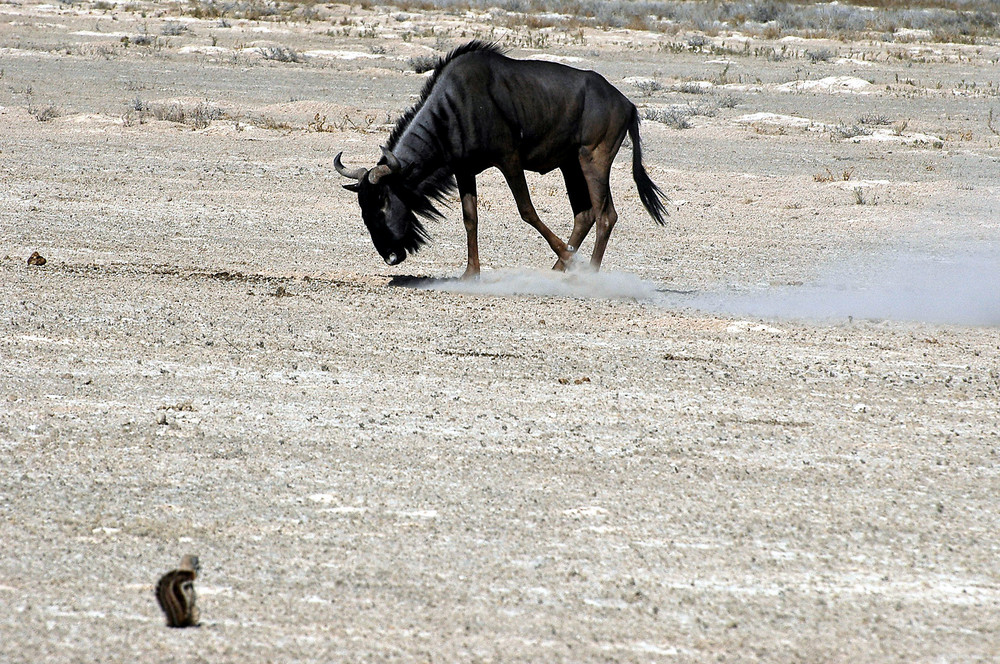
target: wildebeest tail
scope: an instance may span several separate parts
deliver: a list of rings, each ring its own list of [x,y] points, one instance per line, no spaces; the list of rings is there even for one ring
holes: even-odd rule
[[[636,184],[640,199],[645,208],[657,223],[661,225],[665,224],[664,218],[668,213],[663,202],[666,197],[656,184],[649,177],[642,163],[641,141],[639,133],[640,118],[638,109],[634,109],[632,119],[627,131],[632,144],[633,160],[633,177]]]

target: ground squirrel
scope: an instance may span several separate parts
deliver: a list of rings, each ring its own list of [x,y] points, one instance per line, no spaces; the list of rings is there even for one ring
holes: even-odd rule
[[[158,582],[156,586],[156,595],[158,602],[166,617],[167,625],[171,627],[187,627],[199,625],[199,612],[195,604],[196,598],[194,587],[194,581],[200,568],[197,556],[186,555],[182,558],[179,568],[166,573]]]

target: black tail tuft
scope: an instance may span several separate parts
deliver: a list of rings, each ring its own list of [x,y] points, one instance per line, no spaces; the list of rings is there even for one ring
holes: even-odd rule
[[[641,142],[639,131],[639,116],[638,109],[635,109],[632,120],[628,128],[628,133],[632,143],[633,159],[633,176],[641,202],[652,218],[660,225],[665,225],[664,217],[669,215],[664,204],[666,197],[656,184],[649,177],[642,163]]]

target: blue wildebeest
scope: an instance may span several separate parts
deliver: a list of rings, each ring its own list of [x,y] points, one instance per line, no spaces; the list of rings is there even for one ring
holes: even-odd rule
[[[564,269],[596,221],[597,232],[590,265],[599,268],[617,216],[608,185],[612,163],[627,133],[633,150],[632,172],[642,204],[657,223],[664,224],[663,194],[647,175],[642,162],[637,108],[601,75],[550,62],[511,60],[494,45],[473,41],[454,50],[440,62],[425,86],[419,101],[399,119],[374,168],[345,169],[339,153],[334,162],[339,174],[357,181],[343,186],[357,193],[363,217],[377,251],[389,265],[397,265],[429,239],[419,218],[441,217],[435,205],[458,186],[468,244],[467,278],[480,272],[477,232],[476,175],[491,167],[499,168],[512,192],[522,219],[538,230],[558,257],[555,268]],[[569,241],[564,243],[539,218],[531,202],[524,170],[546,173],[557,168],[562,172],[575,220]]]

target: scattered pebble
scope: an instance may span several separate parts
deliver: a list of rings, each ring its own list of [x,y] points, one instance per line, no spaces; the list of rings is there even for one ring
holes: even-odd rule
[[[36,251],[31,254],[27,261],[29,266],[40,266],[45,265],[47,261],[40,253]]]

